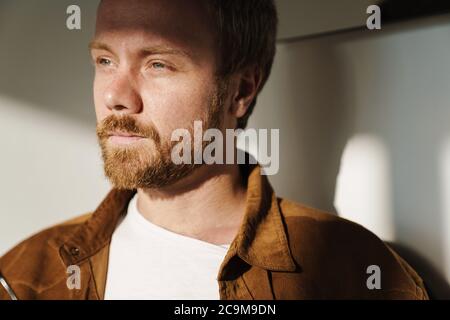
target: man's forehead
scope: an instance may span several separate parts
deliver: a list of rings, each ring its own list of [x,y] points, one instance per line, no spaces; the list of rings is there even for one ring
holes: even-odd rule
[[[188,41],[196,45],[203,45],[207,42],[213,42],[212,20],[209,14],[206,5],[206,1],[200,0],[129,0],[125,1],[121,0],[102,0],[97,13],[96,38],[106,33],[118,33],[129,34],[134,33],[147,34],[177,42],[181,40]]]

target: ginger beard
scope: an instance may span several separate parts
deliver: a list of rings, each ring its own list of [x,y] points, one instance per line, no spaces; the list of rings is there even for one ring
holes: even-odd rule
[[[134,117],[127,115],[117,116],[113,114],[97,124],[97,135],[103,159],[105,175],[116,189],[159,188],[171,185],[192,173],[195,169],[204,164],[175,164],[171,159],[172,148],[179,141],[170,141],[171,136],[163,138],[152,124],[138,124]],[[215,94],[210,98],[209,107],[201,119],[197,119],[203,121],[203,131],[212,128],[220,129],[226,84],[218,84]],[[118,131],[138,135],[147,138],[129,145],[113,145],[109,140],[110,132]],[[193,138],[193,120],[187,128]],[[201,153],[211,141],[203,141]],[[191,159],[195,159],[193,149]]]

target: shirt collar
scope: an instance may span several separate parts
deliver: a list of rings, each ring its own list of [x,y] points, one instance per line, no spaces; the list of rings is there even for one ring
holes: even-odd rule
[[[262,168],[258,165],[242,165],[243,172],[247,177],[247,196],[246,211],[237,235],[233,241],[224,260],[224,266],[235,254],[248,264],[275,271],[293,271],[297,268],[290,252],[287,238],[277,198],[266,176],[261,174]],[[137,190],[126,190],[112,189],[93,213],[91,217],[79,226],[74,232],[63,239],[63,243],[60,247],[60,254],[66,265],[78,264],[84,260],[92,256],[110,243],[113,232],[122,215],[125,214],[129,202],[135,194]]]

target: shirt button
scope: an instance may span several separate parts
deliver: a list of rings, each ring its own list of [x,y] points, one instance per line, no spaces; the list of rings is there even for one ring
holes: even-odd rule
[[[80,252],[79,248],[77,247],[71,247],[70,250],[70,254],[73,256],[78,256]]]

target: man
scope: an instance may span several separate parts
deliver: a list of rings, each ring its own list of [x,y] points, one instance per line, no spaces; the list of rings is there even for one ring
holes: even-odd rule
[[[227,129],[244,128],[255,104],[257,96],[268,78],[275,53],[276,13],[272,0],[132,0],[103,0],[98,10],[96,34],[89,47],[95,67],[94,93],[98,136],[104,162],[105,173],[114,187],[94,212],[41,232],[15,247],[0,260],[0,297],[4,299],[339,299],[428,299],[423,283],[411,267],[374,235],[360,226],[330,214],[276,197],[259,165],[231,163],[174,163],[173,158],[174,142],[171,138],[174,131],[182,128],[193,134],[194,121],[201,121],[204,129],[217,129],[223,133]],[[198,151],[183,151],[183,156],[198,156]],[[202,142],[202,150],[210,144]]]

